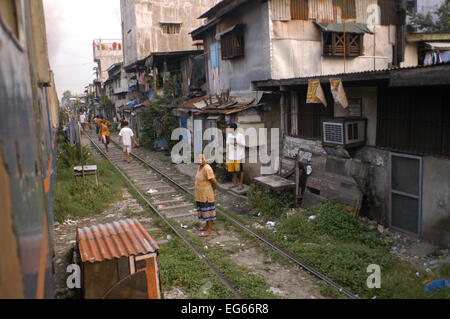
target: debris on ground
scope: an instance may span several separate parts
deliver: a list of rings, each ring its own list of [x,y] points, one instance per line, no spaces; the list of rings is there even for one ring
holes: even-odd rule
[[[270,229],[274,228],[276,223],[272,221],[268,221],[265,226],[265,227]]]
[[[427,292],[431,292],[436,290],[439,289],[446,289],[450,288],[450,278],[447,278],[443,279],[437,280],[429,284],[425,287],[425,291]]]

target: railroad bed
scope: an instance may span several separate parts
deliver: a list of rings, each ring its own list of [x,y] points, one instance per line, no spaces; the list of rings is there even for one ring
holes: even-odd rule
[[[133,150],[131,163],[124,162],[122,149],[117,143],[115,136],[111,136],[111,144],[107,153],[98,138],[89,138],[99,152],[113,164],[119,172],[130,184],[138,194],[148,205],[191,249],[216,275],[229,290],[238,298],[242,298],[241,294],[226,279],[183,234],[179,226],[174,226],[193,222],[198,219],[193,197],[194,183],[175,169],[169,168],[161,162],[157,167],[155,161],[151,162],[144,158],[143,150]],[[335,283],[308,265],[299,260],[273,243],[269,241],[222,210],[218,204],[217,213],[222,215],[245,232],[249,234],[311,274],[338,290],[341,294],[349,298],[356,299],[355,295]]]

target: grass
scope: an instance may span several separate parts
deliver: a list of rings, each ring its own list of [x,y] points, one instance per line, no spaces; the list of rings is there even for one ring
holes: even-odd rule
[[[169,243],[161,247],[160,256],[160,264],[161,276],[165,291],[167,291],[174,287],[181,289],[189,298],[196,299],[225,299],[234,298],[234,296],[206,266],[195,256],[191,250],[187,248],[183,242],[177,238],[173,238]],[[211,284],[207,294],[205,294],[202,287],[209,282]]]
[[[189,298],[196,299],[225,299],[236,298],[214,274],[207,267],[204,263],[199,260],[189,248],[187,248],[182,240],[175,236],[168,244],[161,246],[160,257],[160,265],[162,280],[165,291],[170,290],[173,286],[181,289]],[[225,255],[223,249],[218,248],[208,244],[208,249],[205,248],[205,241],[197,236],[189,232],[179,228],[187,238],[219,271],[245,298],[256,299],[278,298],[268,291],[268,287],[265,281],[262,277],[252,274],[250,269],[239,265],[227,257],[231,253],[228,249]],[[159,219],[155,224],[167,233],[170,231],[168,226]],[[207,294],[204,293],[202,287],[210,282],[211,286]]]
[[[266,238],[273,241],[335,282],[363,298],[420,298],[448,298],[449,291],[440,290],[429,294],[424,291],[425,280],[431,281],[443,278],[450,271],[444,267],[429,274],[419,270],[419,276],[415,275],[417,271],[413,265],[401,262],[389,252],[390,244],[369,231],[367,225],[361,225],[346,209],[329,202],[296,214],[289,219],[285,216],[278,218],[275,230],[264,229],[260,231]],[[369,289],[366,284],[369,274],[366,268],[372,264],[379,265],[381,269],[381,289]],[[328,286],[323,286],[322,294],[332,297],[337,297],[336,292]],[[313,214],[316,219],[309,219]]]
[[[284,193],[278,193],[271,191],[266,191],[261,187],[257,185],[253,184],[249,187],[248,195],[248,203],[249,207],[257,211],[262,213],[266,219],[272,219],[280,216],[290,207],[293,202],[292,195]]]
[[[84,217],[101,213],[111,204],[121,199],[125,184],[111,164],[105,160],[94,159],[87,152],[85,160],[88,165],[97,165],[98,169],[99,186],[97,187],[95,181],[95,176],[86,176],[86,185],[83,184],[82,178],[77,178],[78,182],[75,186],[73,175],[73,166],[79,165],[76,160],[71,159],[68,154],[73,151],[66,152],[67,146],[64,146],[58,156],[57,162],[56,185],[56,191],[54,205],[54,219],[58,222],[62,222],[70,218],[75,218]]]

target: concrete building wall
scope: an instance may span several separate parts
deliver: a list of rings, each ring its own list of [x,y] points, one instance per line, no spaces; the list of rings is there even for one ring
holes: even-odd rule
[[[362,56],[343,59],[343,57],[323,57],[322,36],[320,31],[313,21],[296,20],[292,20],[287,22],[281,21],[272,21],[271,44],[273,53],[271,62],[272,70],[272,79],[284,79],[320,75],[335,74],[347,72],[355,72],[385,69],[392,63],[393,51],[393,47],[395,43],[395,26],[376,26],[374,30],[374,34],[364,34],[364,52]]]
[[[378,95],[377,87],[346,87],[345,90],[348,99],[358,98],[362,98],[362,117],[363,117],[368,119],[367,128],[367,135],[366,137],[368,146],[376,146],[377,113],[377,93]],[[335,117],[345,117],[350,115],[349,110],[341,107],[335,104],[334,109],[334,113]]]
[[[129,65],[148,56],[152,53],[157,52],[184,51],[196,49],[193,45],[193,41],[189,33],[201,25],[202,21],[198,17],[218,2],[218,0],[121,0],[121,12],[124,44],[125,66]],[[181,28],[179,33],[175,34],[168,34],[163,32],[161,22],[172,23],[181,23]]]
[[[450,161],[445,158],[441,158],[426,156],[423,159],[423,189],[422,212],[422,232],[424,237],[434,241],[450,245]]]
[[[93,48],[94,60],[98,65],[98,74],[100,78],[98,80],[103,84],[108,78],[108,70],[112,65],[123,61],[122,40],[95,40],[93,44]]]
[[[216,34],[220,33],[239,23],[245,24],[244,34],[245,56],[229,60],[222,60],[220,52],[221,50],[219,40],[219,87],[220,91],[224,91],[231,90],[231,93],[236,92],[248,92],[252,91],[251,81],[270,79],[270,63],[269,2],[264,2],[259,5],[249,4],[245,6],[217,25]]]
[[[407,43],[405,49],[405,58],[404,62],[402,62],[400,66],[403,67],[417,66],[419,64],[419,60],[418,47],[417,43]]]

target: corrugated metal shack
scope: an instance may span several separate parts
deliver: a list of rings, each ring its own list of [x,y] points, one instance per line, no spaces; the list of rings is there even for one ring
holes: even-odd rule
[[[136,219],[129,219],[103,225],[97,225],[77,229],[77,251],[80,258],[82,277],[82,290],[84,298],[89,299],[109,298],[130,299],[162,299],[162,289],[158,264],[159,258],[159,246]]]

